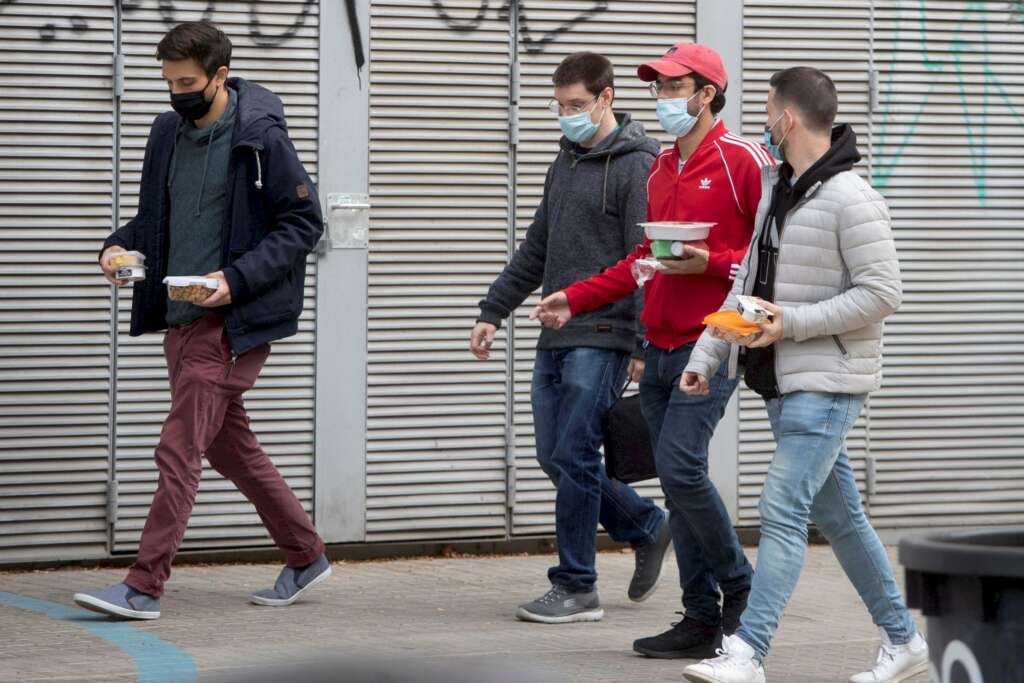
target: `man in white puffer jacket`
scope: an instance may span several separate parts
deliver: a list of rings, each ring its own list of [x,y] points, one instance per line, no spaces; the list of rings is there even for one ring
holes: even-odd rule
[[[763,190],[751,246],[723,309],[736,309],[738,294],[757,296],[773,316],[745,347],[729,344],[708,330],[700,337],[680,382],[683,392],[702,395],[722,362],[743,366],[745,383],[764,398],[777,445],[760,500],[761,538],[750,598],[735,635],[724,638],[721,656],[685,668],[686,679],[711,683],[764,683],[763,663],[783,611],[792,594],[805,559],[808,521],[814,522],[827,538],[882,634],[882,645],[873,669],[853,676],[852,683],[897,683],[926,670],[929,651],[906,606],[884,548],[865,514],[844,443],[870,392],[880,388],[883,320],[897,310],[902,298],[900,272],[887,208],[882,197],[851,169],[860,158],[852,127],[833,125],[838,105],[835,85],[823,71],[796,66],[773,75],[767,106],[766,146],[785,164],[763,168]]]

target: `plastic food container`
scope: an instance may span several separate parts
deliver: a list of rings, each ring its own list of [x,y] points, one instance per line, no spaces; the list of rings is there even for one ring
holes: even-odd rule
[[[208,278],[193,276],[174,276],[164,278],[163,283],[167,285],[169,299],[176,301],[185,301],[193,303],[199,303],[210,297],[218,289],[219,281],[215,278]]]
[[[649,222],[640,224],[644,229],[648,239],[652,240],[652,253],[655,258],[662,259],[680,259],[684,252],[683,247],[684,243],[700,243],[709,235],[711,228],[717,224],[713,222]]]
[[[113,266],[119,268],[133,266],[144,266],[146,257],[141,252],[135,251],[128,251],[114,254],[110,259]]]
[[[754,340],[762,330],[758,325],[743,318],[737,310],[725,310],[712,313],[704,318],[703,323],[710,328],[715,328],[721,338],[732,344],[747,344]]]
[[[130,282],[135,282],[145,280],[146,274],[145,276],[146,270],[145,266],[139,265],[118,266],[115,277],[120,280],[126,280]]]

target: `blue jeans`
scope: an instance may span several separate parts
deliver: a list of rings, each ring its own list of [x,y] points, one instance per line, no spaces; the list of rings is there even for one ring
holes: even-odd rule
[[[560,563],[548,571],[551,584],[562,585],[572,592],[590,592],[596,581],[596,535],[598,521],[614,540],[638,547],[655,541],[666,516],[653,501],[640,497],[630,486],[609,479],[604,470],[600,449],[602,442],[601,420],[613,404],[624,380],[628,357],[620,351],[586,347],[537,351],[531,394],[538,462],[556,487],[556,533]]]
[[[693,343],[670,352],[651,346],[647,348],[645,372],[640,384],[641,399],[653,442],[657,469],[666,500],[683,595],[682,600],[686,618],[711,625],[720,623],[719,591],[730,594],[747,590],[750,586],[752,569],[743,552],[728,513],[708,473],[708,446],[713,433],[738,382],[728,379],[725,364],[710,381],[710,394],[705,396],[688,396],[678,388],[680,377],[689,359]]]
[[[866,516],[843,442],[862,409],[867,396],[795,391],[766,403],[777,446],[760,499],[761,537],[751,595],[737,634],[764,658],[783,611],[794,590],[805,559],[808,521],[813,521],[827,538],[841,565],[867,607],[875,624],[885,630],[894,644],[906,644],[917,630],[903,599],[884,548]]]

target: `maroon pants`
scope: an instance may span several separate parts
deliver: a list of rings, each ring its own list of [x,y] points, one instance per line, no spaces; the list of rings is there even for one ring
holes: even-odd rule
[[[241,395],[252,387],[269,354],[268,344],[233,359],[221,317],[210,315],[186,325],[169,328],[163,344],[171,387],[171,407],[154,454],[160,478],[141,538],[138,557],[124,582],[137,590],[159,597],[186,529],[200,481],[203,455],[220,474],[232,481],[253,504],[277,546],[284,551],[288,566],[302,566],[316,560],[325,548],[304,508],[259,444],[250,427]]]

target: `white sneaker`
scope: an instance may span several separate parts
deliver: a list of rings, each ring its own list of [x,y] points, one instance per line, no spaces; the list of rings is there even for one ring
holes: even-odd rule
[[[928,671],[929,652],[927,643],[921,633],[916,633],[909,643],[902,645],[893,645],[885,629],[880,629],[882,636],[882,643],[879,649],[874,667],[869,671],[856,674],[849,679],[851,683],[900,683],[913,676]]]
[[[717,650],[719,657],[712,659],[706,659],[697,664],[687,666],[684,670],[684,677],[689,681],[697,683],[766,683],[764,668],[754,660],[755,652],[751,646],[736,635],[723,637],[722,649]]]

